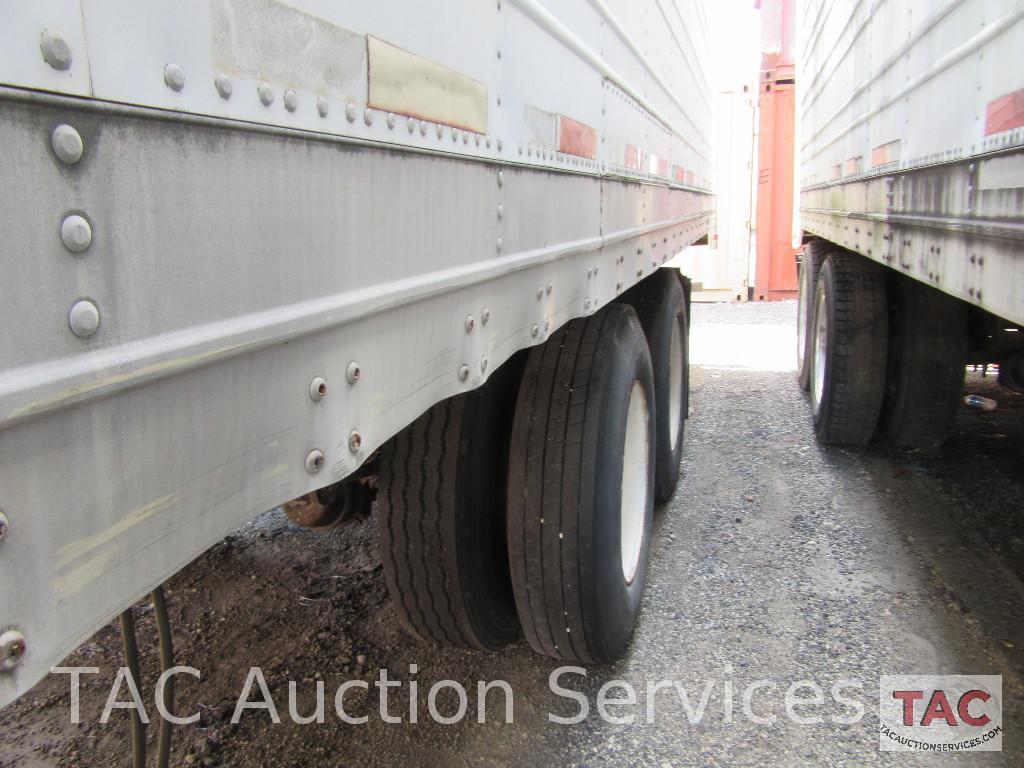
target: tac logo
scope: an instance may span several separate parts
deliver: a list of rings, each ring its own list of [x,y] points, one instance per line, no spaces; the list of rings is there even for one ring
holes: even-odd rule
[[[1001,676],[978,676],[958,675],[936,676],[906,675],[881,677],[879,699],[879,748],[883,751],[918,751],[941,752],[1002,751],[1002,697]]]

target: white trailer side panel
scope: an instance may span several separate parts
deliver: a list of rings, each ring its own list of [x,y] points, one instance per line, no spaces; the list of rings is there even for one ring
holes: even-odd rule
[[[0,508],[11,523],[0,548],[0,631],[18,630],[28,650],[14,671],[0,675],[0,707],[28,689],[85,637],[244,521],[264,510],[343,478],[433,403],[478,386],[515,351],[543,342],[560,324],[595,311],[707,232],[712,211],[710,101],[702,67],[707,41],[699,3],[506,0],[419,3],[306,0],[185,0],[132,4],[81,0],[0,1],[0,139],[4,184],[0,192],[0,231],[4,236],[0,350]],[[310,398],[313,378],[327,380],[326,397]],[[314,449],[325,455],[323,467],[306,464]]]
[[[888,265],[1013,322],[1024,322],[1024,3],[1019,0],[830,0],[802,5],[798,116],[801,122],[802,223],[805,230]]]

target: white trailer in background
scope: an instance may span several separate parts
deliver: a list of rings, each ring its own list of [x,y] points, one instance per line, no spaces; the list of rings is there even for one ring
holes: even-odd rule
[[[693,300],[698,301],[747,301],[753,283],[754,259],[754,233],[756,192],[755,177],[757,137],[757,71],[752,67],[749,81],[715,95],[715,130],[719,140],[715,151],[715,170],[716,216],[706,246],[696,245],[684,251],[676,261],[682,271],[693,283]]]
[[[1024,159],[1024,1],[1011,0],[829,0],[802,3],[798,104],[802,226],[809,238],[801,276],[800,341],[801,382],[810,389],[818,436],[827,443],[864,445],[877,433],[900,447],[935,447],[944,441],[961,394],[965,363],[998,363],[1001,383],[1024,389]]]
[[[0,229],[4,237],[0,355],[0,706],[25,692],[86,637],[247,519],[288,500],[291,517],[314,528],[333,525],[379,490],[383,561],[400,616],[420,635],[456,645],[495,649],[522,629],[536,649],[564,658],[599,661],[619,654],[634,624],[644,581],[652,499],[672,493],[686,413],[686,316],[681,282],[661,264],[707,233],[711,213],[711,99],[703,70],[707,43],[701,3],[658,0],[385,2],[238,0],[114,3],[95,0],[0,1],[0,144],[3,148]]]

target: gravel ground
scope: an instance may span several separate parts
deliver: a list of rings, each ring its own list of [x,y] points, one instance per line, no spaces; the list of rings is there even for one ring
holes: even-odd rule
[[[547,679],[558,664],[532,654],[522,642],[501,656],[442,650],[414,640],[397,628],[384,586],[373,519],[327,534],[311,534],[272,511],[224,540],[170,581],[168,591],[178,661],[202,670],[202,681],[179,676],[178,713],[200,712],[199,723],[176,728],[173,764],[230,766],[393,765],[472,766],[710,766],[1023,765],[1024,621],[1024,398],[996,388],[993,379],[970,373],[966,390],[998,399],[1000,408],[990,413],[962,409],[958,432],[942,452],[932,455],[875,448],[861,453],[820,449],[813,439],[806,400],[796,385],[791,365],[796,304],[697,305],[693,314],[692,406],[679,491],[657,514],[652,568],[638,631],[628,655],[615,666],[562,677],[562,685],[584,693],[592,715],[578,725],[549,723],[548,713],[571,717],[578,704],[552,693]],[[82,687],[82,724],[70,724],[67,677],[53,675],[0,715],[0,766],[127,766],[126,712],[116,710],[106,726],[97,722],[120,660],[118,627],[112,623],[80,647],[64,663],[100,667]],[[879,674],[967,673],[1003,675],[1004,752],[967,755],[917,755],[878,752],[876,707]],[[404,722],[385,724],[377,712],[376,689],[352,691],[345,700],[349,716],[370,715],[367,724],[346,725],[332,711],[333,694],[346,679],[375,680],[382,666],[403,683],[390,694],[390,711]],[[260,665],[285,724],[272,725],[265,711],[247,711],[236,726],[229,723],[249,666]],[[429,718],[425,691],[446,677],[467,688],[469,713],[460,723],[442,726]],[[783,690],[798,680],[812,680],[826,690],[822,723],[794,724],[785,717]],[[634,725],[612,725],[596,715],[597,690],[612,679],[632,682],[639,703],[609,707],[612,715],[636,714]],[[135,609],[143,651],[144,690],[151,690],[158,668],[152,608],[141,602]],[[327,715],[324,724],[295,725],[288,718],[288,680],[296,681],[300,714],[312,712],[317,678],[326,681]],[[500,695],[488,695],[484,723],[477,723],[477,681],[507,680],[514,692],[514,723],[506,724]],[[655,693],[648,718],[647,682],[673,680],[688,690],[692,707],[711,684],[705,716],[692,723],[673,688]],[[759,692],[753,708],[758,716],[776,715],[774,725],[758,725],[741,715],[741,691],[761,678],[773,680],[779,689]],[[865,708],[858,723],[833,722],[856,711],[831,699],[828,688],[840,679],[862,685],[845,693]],[[418,723],[408,722],[413,679],[418,682]],[[437,697],[443,715],[456,710],[454,695]],[[732,718],[726,704],[728,684],[735,693]]]

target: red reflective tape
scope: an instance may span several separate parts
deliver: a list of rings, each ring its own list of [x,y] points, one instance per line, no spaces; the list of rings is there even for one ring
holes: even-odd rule
[[[1024,88],[1015,92],[1006,95],[989,103],[987,107],[986,136],[1024,126]]]
[[[677,165],[673,165],[673,176],[674,180],[680,183],[683,183],[685,179],[685,171],[683,167]]]
[[[626,167],[633,169],[639,170],[640,166],[640,154],[638,148],[630,144],[626,144],[624,154],[624,163]]]
[[[597,156],[598,137],[596,130],[585,124],[559,114],[559,143],[558,148],[560,152],[595,160]]]

